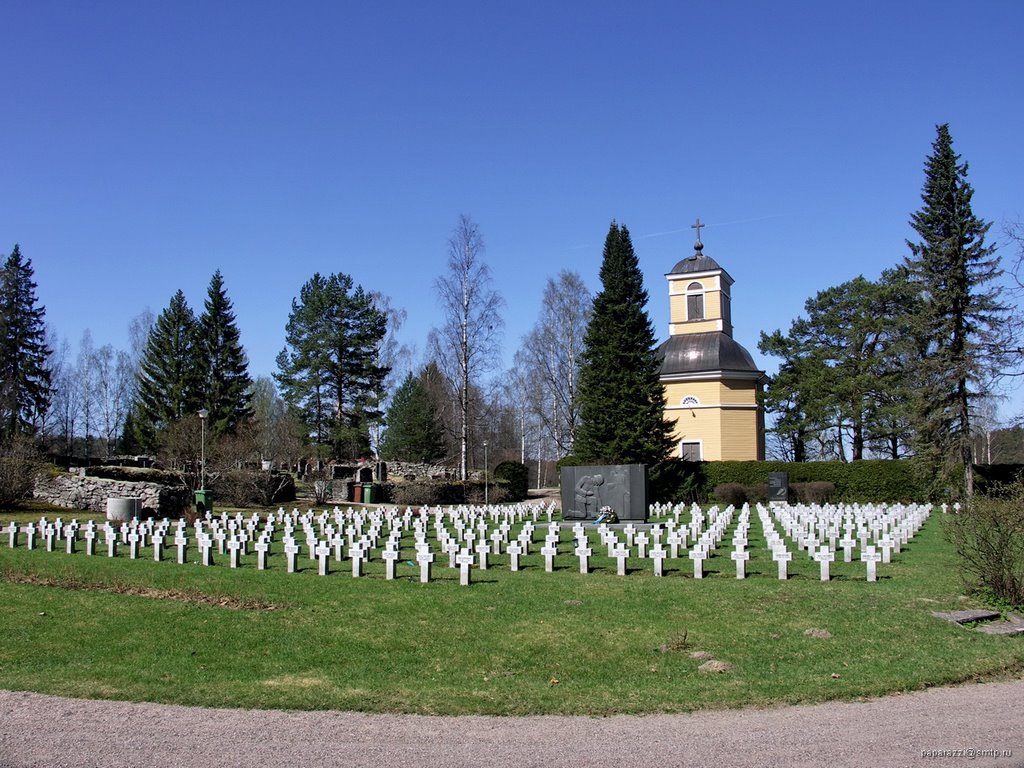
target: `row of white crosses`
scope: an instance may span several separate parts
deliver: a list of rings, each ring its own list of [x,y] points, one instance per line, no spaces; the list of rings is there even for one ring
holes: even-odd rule
[[[877,562],[889,563],[893,552],[898,553],[919,530],[930,515],[932,505],[878,505],[796,505],[773,505],[770,511],[758,504],[758,511],[769,547],[780,552],[785,549],[782,538],[774,529],[773,519],[779,522],[786,534],[810,557],[819,563],[821,581],[830,580],[830,563],[836,560],[837,548],[843,549],[845,563],[852,562],[854,549],[858,548],[860,560],[865,563],[868,581],[877,581]],[[780,578],[784,578],[784,573],[780,562]]]
[[[42,520],[23,529],[13,522],[6,529],[11,547],[17,546],[19,532],[25,534],[30,548],[39,536],[52,551],[63,538],[67,552],[72,554],[80,531],[88,554],[94,554],[99,533],[105,536],[109,557],[116,557],[118,544],[128,545],[132,559],[138,557],[140,548],[152,546],[154,560],[162,560],[165,542],[176,545],[179,563],[185,563],[190,542],[197,544],[203,565],[213,565],[213,552],[228,554],[231,567],[237,567],[252,545],[257,555],[257,568],[264,571],[279,527],[288,572],[296,572],[303,547],[322,575],[329,575],[332,562],[342,561],[347,552],[353,577],[360,577],[374,550],[380,549],[387,579],[394,579],[404,533],[412,532],[421,581],[429,581],[435,557],[430,538],[437,540],[437,554],[448,554],[448,567],[460,569],[460,583],[470,584],[471,568],[488,569],[489,555],[507,553],[512,572],[520,569],[520,556],[529,554],[538,524],[544,536],[543,556],[546,571],[553,571],[563,524],[552,521],[553,505],[544,508],[537,504],[513,507],[465,507],[401,512],[393,508],[323,512],[278,511],[267,516],[208,516],[195,522],[192,539],[185,521],[134,521],[115,527],[109,523],[98,529],[92,520],[85,523]],[[861,559],[868,565],[868,579],[874,581],[876,561],[888,562],[889,551],[904,544],[922,525],[931,507],[762,507],[756,508],[781,579],[787,578],[787,564],[792,556],[775,526],[776,520],[786,534],[820,564],[822,580],[828,580],[837,542],[850,562],[850,545],[861,544]],[[616,531],[604,524],[596,528],[600,543],[617,563],[617,573],[625,576],[629,557],[652,561],[655,575],[664,575],[664,560],[678,558],[683,551],[693,563],[693,578],[703,579],[704,562],[719,545],[736,512],[731,506],[720,512],[716,506],[705,513],[696,505],[687,508],[653,506],[651,513],[669,518],[644,530],[629,524]],[[745,504],[738,517],[732,540],[736,577],[745,579],[750,510]],[[593,550],[587,533],[595,531],[577,522],[571,530],[581,573],[588,573]],[[882,542],[882,554],[878,556],[868,541]],[[515,526],[520,525],[518,537],[511,534]],[[546,529],[539,520],[546,516]]]

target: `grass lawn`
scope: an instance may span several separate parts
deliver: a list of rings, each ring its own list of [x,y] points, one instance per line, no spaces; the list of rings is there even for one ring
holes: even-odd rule
[[[419,584],[417,567],[400,560],[397,581],[385,582],[379,559],[367,566],[365,577],[353,580],[347,560],[326,578],[302,555],[299,574],[286,574],[280,544],[275,545],[270,571],[256,571],[254,554],[233,571],[221,555],[213,567],[175,564],[173,546],[158,564],[148,551],[132,562],[123,546],[117,559],[74,553],[9,548],[5,534],[0,545],[0,688],[76,696],[224,707],[416,712],[427,714],[591,714],[671,712],[856,698],[972,680],[1020,676],[1024,671],[1024,639],[989,636],[933,618],[930,612],[976,605],[963,597],[954,555],[943,535],[941,514],[934,515],[891,565],[878,565],[879,582],[866,583],[863,563],[844,564],[840,549],[830,583],[818,582],[818,564],[795,552],[788,582],[779,582],[755,513],[751,521],[747,580],[737,580],[726,542],[705,565],[705,579],[693,580],[690,560],[666,561],[666,577],[654,578],[650,561],[631,560],[628,577],[616,576],[615,564],[595,542],[592,574],[580,576],[575,556],[560,554],[555,574],[545,573],[538,545],[522,562],[526,570],[511,574],[506,556],[492,557],[488,571],[473,570],[474,585],[463,589],[444,555],[438,555],[432,584]],[[698,650],[735,666],[725,673],[699,673]],[[37,507],[0,513],[0,523],[35,520],[44,512]],[[811,628],[829,630],[828,640],[804,635]],[[412,558],[407,536],[403,557]]]

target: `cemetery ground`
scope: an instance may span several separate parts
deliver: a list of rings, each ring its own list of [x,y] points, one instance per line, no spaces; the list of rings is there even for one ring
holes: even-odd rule
[[[234,708],[501,715],[659,713],[856,699],[961,682],[1018,678],[1024,673],[1024,645],[1019,638],[994,637],[934,618],[931,613],[979,606],[979,601],[964,596],[954,553],[942,533],[942,514],[934,514],[890,564],[878,564],[878,582],[866,582],[864,563],[835,558],[830,582],[819,581],[819,564],[797,550],[782,582],[757,524],[751,526],[746,578],[739,581],[727,548],[714,551],[698,581],[686,556],[665,561],[665,577],[654,576],[650,560],[629,559],[627,576],[616,575],[617,562],[595,545],[590,574],[580,574],[566,526],[553,574],[546,572],[539,540],[512,573],[507,554],[492,556],[487,570],[474,569],[469,588],[439,553],[430,583],[422,584],[407,535],[394,581],[386,581],[379,556],[367,563],[362,578],[353,578],[346,562],[335,563],[326,577],[303,552],[297,573],[287,573],[279,542],[266,570],[257,570],[255,552],[241,558],[240,568],[229,568],[227,555],[216,555],[214,566],[201,566],[194,546],[185,565],[176,564],[172,546],[158,563],[147,546],[134,561],[123,551],[116,557],[10,547],[0,540],[0,688],[76,697]],[[101,519],[96,515],[31,506],[0,512],[0,525],[57,516]],[[699,671],[709,657],[732,667],[718,674]]]

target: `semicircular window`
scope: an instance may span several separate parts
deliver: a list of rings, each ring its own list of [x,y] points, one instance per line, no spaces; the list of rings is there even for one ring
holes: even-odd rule
[[[681,403],[682,407],[689,407],[698,406],[700,403],[697,397],[692,395],[688,395],[683,398]]]

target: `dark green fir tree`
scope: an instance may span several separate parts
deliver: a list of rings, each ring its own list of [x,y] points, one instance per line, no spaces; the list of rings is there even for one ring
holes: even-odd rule
[[[917,452],[931,460],[937,478],[947,479],[963,466],[965,494],[972,494],[971,417],[973,403],[982,395],[988,382],[1006,368],[1015,345],[1009,343],[1008,311],[996,281],[1002,273],[994,246],[984,243],[990,225],[972,212],[973,189],[967,180],[968,167],[954,151],[948,124],[937,125],[937,135],[926,163],[921,209],[913,214],[910,221],[920,240],[908,243],[911,253],[905,265],[921,300],[910,319],[911,331],[918,348],[918,360],[912,370],[917,396]]]
[[[200,400],[209,412],[209,423],[212,436],[217,437],[234,430],[235,426],[252,416],[250,404],[252,383],[248,371],[248,361],[241,343],[232,304],[226,294],[222,275],[218,269],[211,279],[203,312],[198,319],[195,338],[194,359],[201,385]]]
[[[195,362],[196,321],[182,291],[178,290],[167,307],[159,316],[150,332],[140,365],[136,398],[133,413],[136,441],[144,450],[155,451],[157,434],[185,416],[193,414],[203,407],[200,396],[202,385]]]
[[[49,405],[50,389],[50,371],[47,363],[50,352],[45,340],[44,307],[38,305],[31,261],[21,256],[20,247],[16,245],[0,271],[0,441],[5,443],[18,435],[30,435],[35,432]]]
[[[433,463],[445,457],[444,436],[438,408],[427,387],[422,380],[409,374],[394,394],[385,418],[387,428],[380,451],[381,458],[387,461],[398,461],[424,463]]]
[[[671,428],[664,418],[665,402],[663,388],[659,380],[660,362],[655,345],[654,331],[645,308],[649,297],[643,287],[643,279],[627,228],[613,222],[606,238],[600,275],[602,287],[594,299],[593,310],[586,333],[579,385],[580,422],[573,453],[576,458],[586,463],[641,463],[653,465],[665,459],[672,447]]]

